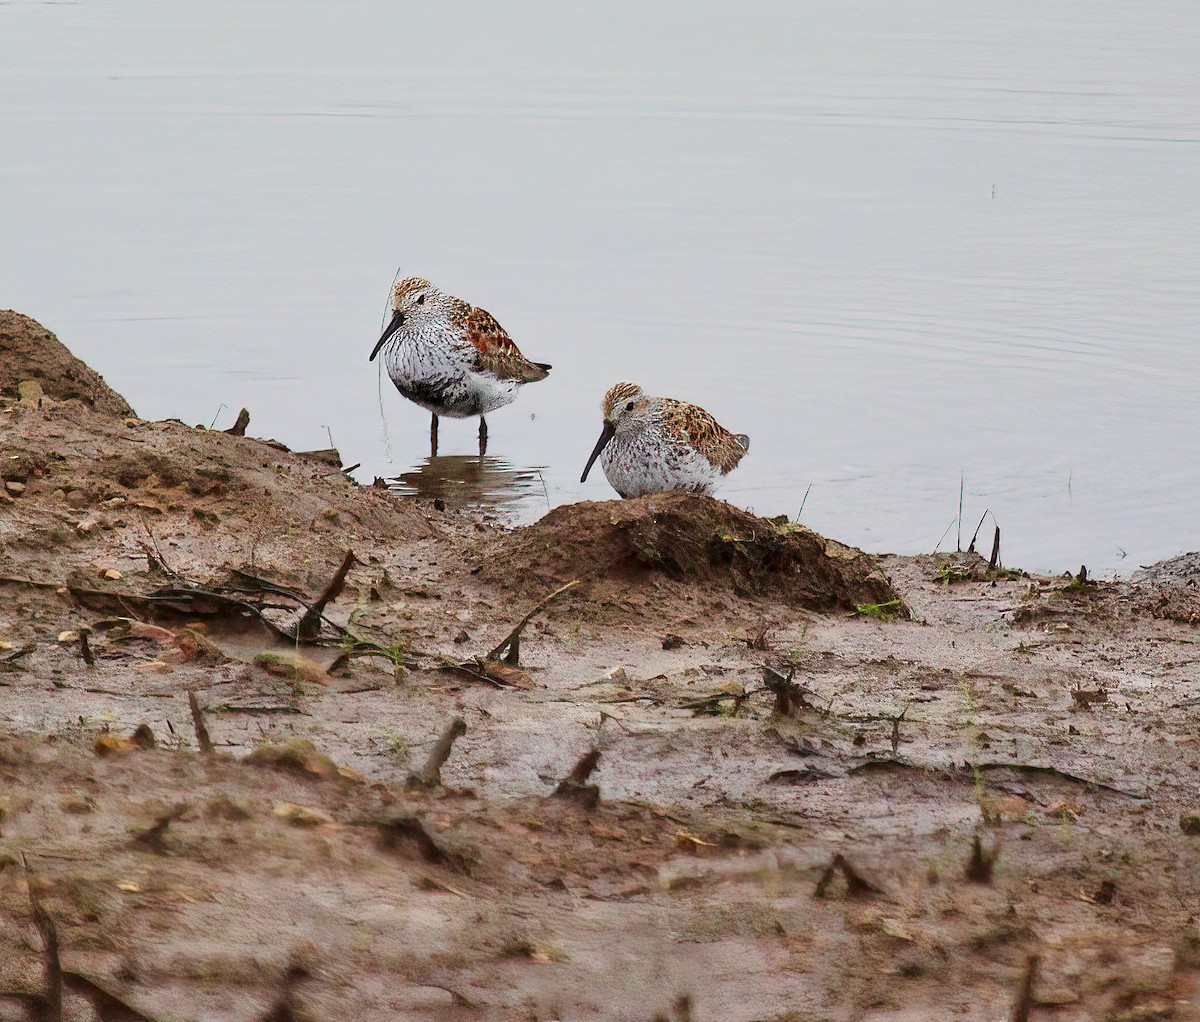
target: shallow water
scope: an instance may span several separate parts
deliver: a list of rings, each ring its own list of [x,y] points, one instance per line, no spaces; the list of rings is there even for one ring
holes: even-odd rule
[[[40,318],[146,415],[228,426],[241,405],[252,410],[251,432],[312,449],[335,443],[363,479],[383,474],[420,493],[477,492],[530,518],[554,504],[611,495],[601,474],[577,481],[599,430],[599,397],[618,378],[701,404],[754,445],[721,494],[762,514],[784,513],[869,550],[926,551],[956,544],[960,478],[964,481],[963,546],[987,508],[1002,527],[1004,561],[1031,568],[1123,572],[1200,544],[1198,446],[1200,215],[1196,184],[1200,142],[1200,15],[1191,3],[1000,4],[718,5],[618,3],[587,11],[568,5],[390,4],[210,6],[118,0],[83,4],[0,3],[0,302]],[[492,462],[473,465],[475,422],[442,420],[440,461],[428,463],[427,413],[405,403],[367,360],[397,264],[491,310],[531,358],[556,365],[551,377],[490,418]]]

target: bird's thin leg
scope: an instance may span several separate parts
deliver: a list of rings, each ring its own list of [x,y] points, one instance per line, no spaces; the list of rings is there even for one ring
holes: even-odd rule
[[[438,414],[432,413],[430,433],[431,449],[431,457],[436,457],[438,452]]]
[[[480,418],[479,436],[480,454],[481,457],[486,454],[488,434],[488,430],[486,420],[482,415]]]

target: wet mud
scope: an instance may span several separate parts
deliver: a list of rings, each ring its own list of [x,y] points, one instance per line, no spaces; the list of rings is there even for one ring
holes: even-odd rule
[[[1164,563],[1125,583],[1029,576],[965,555],[871,557],[783,522],[765,521],[710,498],[675,495],[561,507],[530,527],[511,529],[466,509],[352,482],[335,452],[292,452],[279,442],[142,419],[31,320],[3,312],[0,326],[0,628],[0,1018],[693,1020],[1184,1019],[1200,1018],[1200,738],[1200,638],[1195,557]]]

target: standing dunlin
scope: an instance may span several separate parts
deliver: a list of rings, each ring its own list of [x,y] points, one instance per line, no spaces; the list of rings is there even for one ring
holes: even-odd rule
[[[611,388],[602,400],[603,430],[580,479],[585,481],[594,462],[600,457],[606,478],[623,499],[677,489],[710,494],[723,477],[733,470],[749,449],[749,436],[730,434],[707,412],[693,404],[673,399],[648,396],[639,385],[622,381]]]
[[[394,281],[390,302],[391,318],[369,358],[373,361],[382,349],[389,376],[401,395],[432,412],[431,449],[436,456],[439,415],[464,418],[480,415],[479,435],[481,454],[486,450],[487,432],[485,414],[512,402],[523,384],[545,379],[552,366],[528,361],[492,315],[442,291],[423,278],[407,277]]]

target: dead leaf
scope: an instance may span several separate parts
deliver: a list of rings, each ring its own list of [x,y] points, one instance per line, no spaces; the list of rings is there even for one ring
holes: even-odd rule
[[[716,847],[714,843],[705,841],[691,831],[684,829],[678,829],[675,834],[675,838],[678,844],[685,848]]]
[[[113,735],[101,735],[97,739],[93,748],[97,755],[104,756],[138,751],[139,746],[130,740]]]
[[[527,956],[530,961],[540,964],[551,964],[565,960],[567,956],[562,950],[551,945],[532,942],[527,951]]]
[[[880,923],[880,928],[882,932],[897,939],[905,941],[912,942],[916,939],[913,933],[898,920],[893,918],[883,918]]]
[[[292,803],[283,802],[273,804],[273,814],[281,819],[298,826],[312,827],[330,825],[334,823],[333,818],[321,810]]]
[[[1075,798],[1065,797],[1057,800],[1048,807],[1046,811],[1048,815],[1064,820],[1073,821],[1078,819],[1083,809],[1082,805]]]

